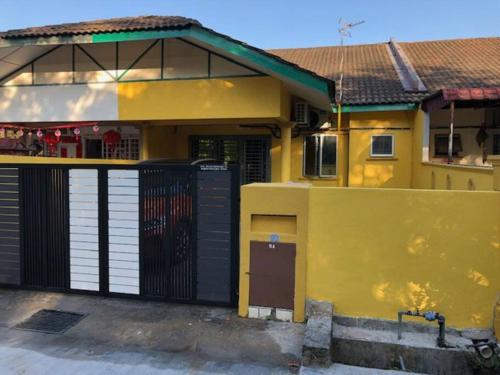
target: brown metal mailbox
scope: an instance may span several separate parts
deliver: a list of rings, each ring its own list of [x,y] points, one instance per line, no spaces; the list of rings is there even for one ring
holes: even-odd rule
[[[250,244],[250,305],[255,306],[262,306],[287,309],[294,309],[295,272],[296,244],[290,243],[280,243],[256,241],[251,241]]]

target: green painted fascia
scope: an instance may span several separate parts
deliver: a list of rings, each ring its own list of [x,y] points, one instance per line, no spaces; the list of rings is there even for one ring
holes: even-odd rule
[[[179,30],[140,31],[124,32],[108,33],[96,34],[92,35],[92,42],[95,43],[118,42],[140,40],[155,39],[170,38],[187,37],[190,33],[190,29],[181,29]]]
[[[417,107],[415,103],[406,103],[402,104],[398,104],[378,105],[361,105],[351,106],[347,105],[342,107],[341,112],[344,113],[369,112],[394,111],[415,110]],[[338,106],[332,106],[333,113],[338,113]]]

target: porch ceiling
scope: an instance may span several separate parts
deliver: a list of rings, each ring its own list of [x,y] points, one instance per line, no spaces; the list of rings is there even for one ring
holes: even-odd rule
[[[26,64],[49,51],[55,47],[48,45],[33,45],[29,46],[22,46],[0,47],[0,79],[7,76],[26,65]]]

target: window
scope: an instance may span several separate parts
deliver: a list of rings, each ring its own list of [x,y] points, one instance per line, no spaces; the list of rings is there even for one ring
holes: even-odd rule
[[[103,146],[103,153],[104,159],[114,159],[135,160],[139,160],[140,156],[139,151],[139,139],[135,138],[122,138],[117,146],[111,147],[105,144]]]
[[[500,134],[495,134],[493,138],[493,155],[500,155]]]
[[[123,136],[119,144],[113,147],[106,145],[101,139],[93,138],[92,136],[85,139],[85,158],[104,159],[140,160],[140,141],[138,137],[130,135],[128,136]]]
[[[394,135],[373,135],[371,138],[371,143],[370,156],[377,157],[389,157],[394,156]]]
[[[304,150],[303,173],[305,176],[318,177],[334,177],[337,173],[337,136],[333,135],[312,135],[304,137]]]
[[[444,156],[448,155],[448,150],[449,134],[436,134],[434,140],[435,141],[434,148],[434,156]],[[462,150],[462,144],[460,134],[453,134],[453,144],[452,155],[457,156]]]

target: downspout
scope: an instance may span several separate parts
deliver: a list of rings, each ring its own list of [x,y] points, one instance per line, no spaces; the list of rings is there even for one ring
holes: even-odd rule
[[[453,144],[454,126],[454,122],[455,102],[451,100],[450,107],[450,127],[449,131],[448,148],[448,164],[452,164],[453,162]]]

